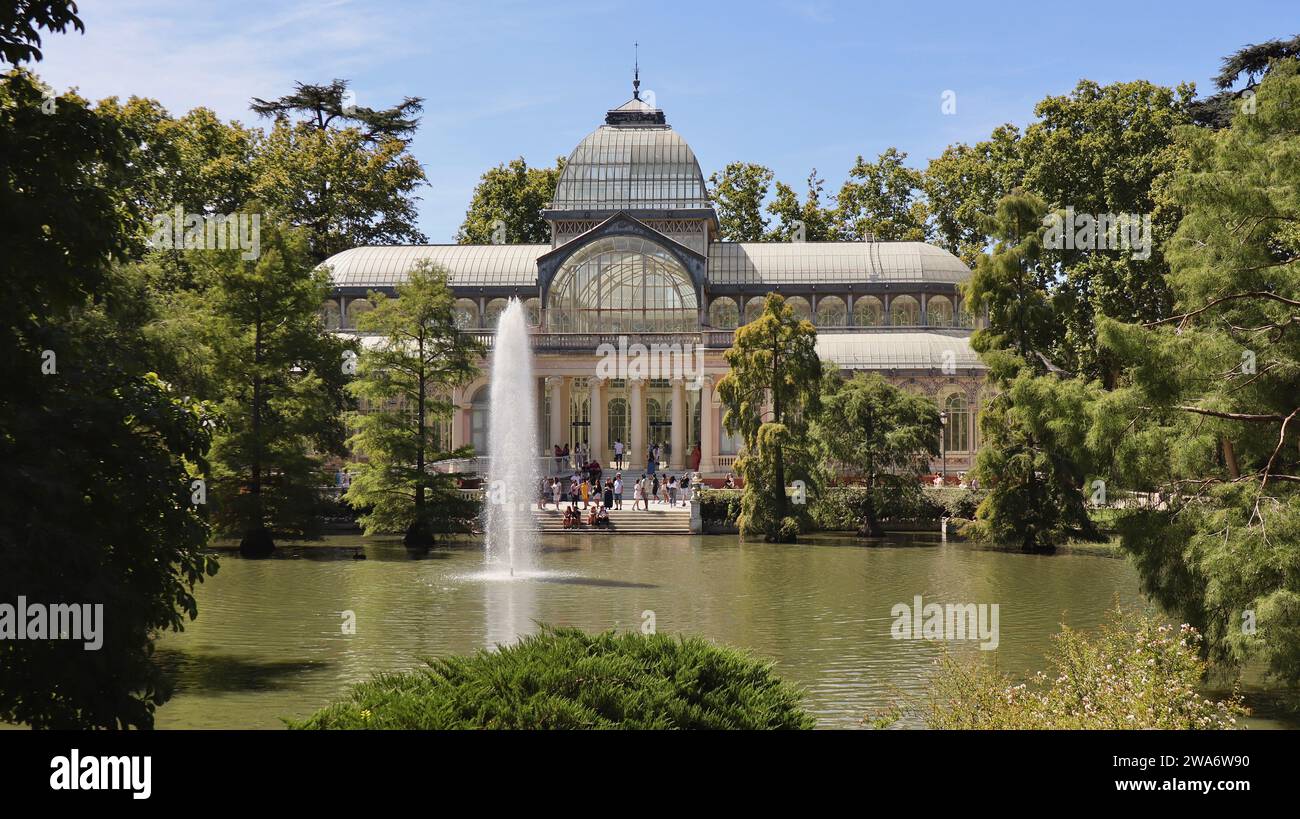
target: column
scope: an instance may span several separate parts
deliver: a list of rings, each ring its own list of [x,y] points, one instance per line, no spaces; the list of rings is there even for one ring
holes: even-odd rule
[[[545,443],[548,454],[553,454],[555,445],[563,446],[567,439],[564,427],[563,409],[564,405],[564,376],[548,376],[545,381],[551,390],[550,397],[550,418],[549,441]]]
[[[629,406],[630,442],[628,442],[629,450],[627,461],[629,467],[639,463],[641,458],[645,457],[646,444],[645,435],[644,404],[642,394],[643,383],[641,379],[629,379],[628,384],[630,393]]]
[[[920,295],[920,324],[924,326],[928,324],[928,294],[923,291]]]
[[[590,413],[589,442],[593,459],[599,461],[604,468],[608,461],[605,451],[604,430],[606,414],[606,409],[603,402],[603,379],[592,377],[590,381],[589,405]]]
[[[683,378],[672,379],[672,400],[669,469],[680,470],[685,464],[685,435],[686,401]]]
[[[701,453],[700,472],[706,475],[715,471],[715,459],[718,443],[715,428],[715,413],[713,405],[713,380],[707,376],[702,379],[699,399],[701,403]]]
[[[460,387],[454,387],[452,393],[451,442],[451,448],[456,449],[466,444],[463,421],[463,415],[462,404],[465,399],[464,389]]]

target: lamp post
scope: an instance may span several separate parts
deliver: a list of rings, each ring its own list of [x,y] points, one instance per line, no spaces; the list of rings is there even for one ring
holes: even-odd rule
[[[942,410],[939,414],[939,419],[941,427],[941,442],[942,464],[942,470],[941,485],[946,485],[946,426],[948,418],[948,413]]]

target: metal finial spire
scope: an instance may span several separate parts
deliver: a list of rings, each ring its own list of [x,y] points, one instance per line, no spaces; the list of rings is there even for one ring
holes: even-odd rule
[[[639,79],[639,43],[634,43],[634,81],[633,85],[634,89],[634,99],[640,100],[639,91],[640,82]]]

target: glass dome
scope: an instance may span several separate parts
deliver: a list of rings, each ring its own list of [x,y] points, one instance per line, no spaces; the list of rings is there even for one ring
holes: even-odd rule
[[[698,303],[692,278],[672,254],[657,243],[639,237],[615,236],[594,241],[574,253],[556,272],[547,297],[547,326],[551,332],[689,332],[698,329]]]
[[[668,126],[648,126],[604,125],[582,140],[569,157],[558,182],[551,208],[556,210],[605,211],[632,210],[701,209],[709,207],[706,187],[697,159],[688,144]]]

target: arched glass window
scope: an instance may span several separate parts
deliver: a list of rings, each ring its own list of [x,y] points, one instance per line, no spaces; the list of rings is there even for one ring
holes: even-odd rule
[[[951,302],[946,296],[930,296],[927,300],[927,322],[929,326],[944,327],[953,326],[953,311]]]
[[[335,330],[339,329],[341,316],[339,306],[337,302],[333,300],[326,300],[322,305],[320,313],[326,330]]]
[[[916,326],[920,324],[920,308],[918,300],[911,296],[903,295],[891,299],[890,310],[891,324],[895,326]]]
[[[535,327],[539,326],[541,321],[541,303],[539,298],[529,298],[524,301],[524,308],[528,325]]]
[[[734,299],[725,296],[721,296],[712,300],[709,307],[710,324],[716,329],[732,329],[738,326],[739,320],[739,309]]]
[[[471,414],[471,442],[476,456],[488,456],[489,400],[489,388],[485,386],[479,388],[473,396]]]
[[[630,439],[628,432],[628,401],[622,398],[614,398],[608,402],[607,418],[608,422],[608,435],[611,448],[614,441],[620,441],[626,444]]]
[[[477,305],[473,300],[467,299],[458,299],[454,304],[453,310],[457,327],[461,329],[472,329],[479,327],[478,316],[478,309]]]
[[[762,312],[765,299],[761,297],[756,297],[751,299],[745,304],[744,319],[744,323],[749,323],[757,319]]]
[[[882,325],[884,316],[883,305],[880,299],[874,296],[862,296],[854,300],[854,322],[855,326],[869,327]]]
[[[349,324],[350,328],[355,328],[359,325],[357,323],[362,314],[373,309],[373,305],[367,299],[360,298],[350,300],[347,308]]]
[[[969,438],[970,416],[967,400],[963,395],[956,393],[947,397],[944,406],[944,410],[947,414],[946,422],[944,430],[945,440],[945,447],[948,451],[963,452],[969,450]]]
[[[968,303],[963,299],[959,304],[956,319],[956,326],[964,328],[970,328],[974,327],[974,317],[968,308]]]
[[[837,296],[827,296],[819,299],[817,305],[817,326],[835,327],[844,326],[846,322],[847,311],[844,300]]]
[[[589,381],[585,378],[576,378],[571,382],[570,391],[570,410],[571,428],[569,433],[571,446],[575,446],[579,443],[586,444],[589,440],[590,405],[589,394]]]
[[[794,296],[786,299],[786,303],[792,310],[796,319],[802,320],[807,319],[811,319],[811,307],[807,299],[800,296]]]
[[[489,300],[485,308],[484,319],[484,326],[495,329],[499,315],[506,309],[508,304],[507,300],[503,298],[496,298]]]
[[[692,280],[674,256],[663,247],[649,240],[631,236],[614,236],[597,240],[580,249],[561,266],[550,286],[547,303],[548,321],[551,329],[562,332],[692,331],[698,326],[698,304]]]

